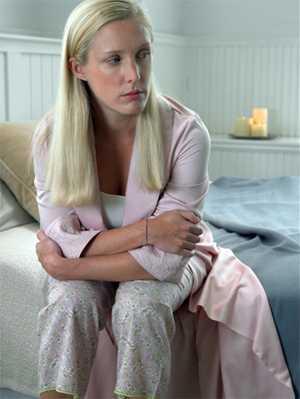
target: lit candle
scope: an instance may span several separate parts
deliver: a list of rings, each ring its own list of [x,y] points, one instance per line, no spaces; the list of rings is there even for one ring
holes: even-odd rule
[[[246,116],[242,116],[238,118],[237,117],[234,127],[233,134],[236,136],[245,136],[245,137],[250,135],[250,128],[248,118],[244,117]]]
[[[251,137],[267,137],[268,135],[267,125],[265,122],[264,124],[258,123],[251,123],[250,127],[251,131]]]
[[[254,108],[252,113],[252,117],[249,121],[251,134],[252,137],[267,137],[268,135],[268,110],[265,108]]]
[[[252,114],[253,119],[255,122],[256,123],[261,123],[263,124],[268,122],[268,112],[267,108],[254,108]]]

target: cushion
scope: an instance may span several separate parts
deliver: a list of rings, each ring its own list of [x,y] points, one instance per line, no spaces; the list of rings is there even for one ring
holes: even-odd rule
[[[31,157],[31,141],[33,132],[37,122],[16,123],[8,122],[2,122],[0,125],[0,180],[4,181],[10,190],[15,196],[22,208],[28,212],[35,220],[39,220],[38,210],[35,195],[33,165]]]
[[[32,218],[19,204],[14,196],[10,191],[3,181],[0,180],[0,232],[6,230],[11,229],[11,228],[34,222]]]
[[[18,392],[38,398],[38,352],[39,342],[37,334],[37,327],[38,313],[44,305],[43,288],[45,281],[46,273],[39,263],[35,252],[36,234],[39,227],[36,222],[10,229],[0,233],[1,297],[0,315],[1,335],[1,358],[0,387],[6,387]],[[8,397],[3,396],[0,389],[0,397],[3,399],[24,397],[16,393]]]

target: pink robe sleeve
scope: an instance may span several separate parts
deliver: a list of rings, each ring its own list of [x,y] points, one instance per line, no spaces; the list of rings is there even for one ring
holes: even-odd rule
[[[185,118],[178,117],[173,128],[172,146],[170,153],[171,160],[170,177],[168,182],[155,210],[152,216],[156,216],[167,211],[178,209],[185,210],[191,210],[198,214],[201,208],[209,186],[208,171],[208,161],[210,145],[210,140],[208,132],[204,124],[196,114]],[[184,266],[191,258],[175,254],[168,253],[149,245],[136,249],[130,250],[129,253],[143,268],[157,279],[162,281],[179,282],[181,278]]]
[[[45,170],[47,155],[47,143],[39,144],[39,136],[51,127],[51,117],[48,113],[41,121],[36,128],[33,138],[33,158],[35,178],[34,182],[36,190],[36,196],[40,219],[40,227],[45,231],[46,235],[55,241],[61,249],[65,257],[70,258],[78,258],[85,247],[94,236],[100,233],[100,230],[86,230],[83,225],[74,235],[74,232],[68,232],[68,229],[64,227],[66,225],[66,221],[71,220],[75,215],[77,223],[79,222],[75,209],[66,207],[59,207],[51,204],[50,191],[45,188]]]

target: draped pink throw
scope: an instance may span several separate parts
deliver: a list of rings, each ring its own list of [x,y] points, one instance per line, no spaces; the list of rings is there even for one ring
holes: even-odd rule
[[[199,249],[191,262],[204,262],[209,273],[201,288],[196,289],[185,304],[176,313],[176,335],[172,345],[172,375],[169,388],[168,399],[209,399],[251,399],[287,399],[294,398],[291,382],[265,292],[259,281],[250,268],[238,260],[230,250],[218,247],[213,243],[211,234],[206,225],[202,223],[204,231],[203,244],[199,243]],[[89,383],[86,399],[114,399],[113,391],[116,371],[116,349],[108,329],[100,333],[97,353]]]

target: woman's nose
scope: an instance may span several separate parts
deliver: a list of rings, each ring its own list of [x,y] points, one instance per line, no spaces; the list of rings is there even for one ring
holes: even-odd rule
[[[127,66],[126,69],[126,80],[129,82],[134,82],[140,79],[141,77],[140,67],[138,63],[135,61],[129,61]]]

